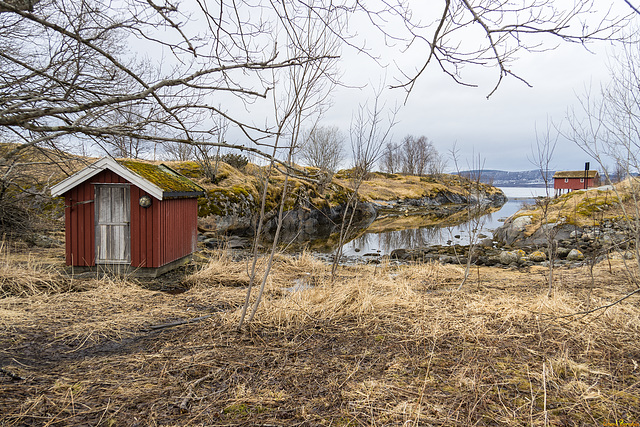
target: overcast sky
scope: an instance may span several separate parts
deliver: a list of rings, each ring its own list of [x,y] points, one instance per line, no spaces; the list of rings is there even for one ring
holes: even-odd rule
[[[470,75],[480,86],[476,88],[465,87],[457,84],[434,67],[421,78],[398,113],[398,122],[393,132],[396,141],[409,134],[427,136],[441,153],[448,153],[455,143],[460,152],[461,169],[477,162],[478,156],[484,161],[484,169],[516,170],[528,170],[537,168],[530,162],[532,145],[536,144],[536,126],[541,132],[546,129],[548,119],[560,123],[566,115],[566,111],[589,86],[596,89],[608,76],[606,51],[611,47],[603,45],[593,48],[599,53],[591,53],[580,45],[563,45],[552,51],[524,56],[514,64],[514,69],[534,87],[530,87],[514,78],[505,79],[496,93],[486,99],[495,84],[497,75],[495,69],[476,72],[477,76]],[[334,92],[334,104],[322,122],[347,130],[354,101],[358,99],[363,101],[371,96],[371,88],[349,89],[340,88]],[[551,166],[555,169],[583,169],[585,161],[591,160],[576,146],[568,141],[559,140]],[[362,55],[350,60],[345,78],[355,85],[363,78],[361,71],[354,74],[353,70],[367,69],[368,59]],[[397,89],[387,93],[389,106],[395,101],[403,105],[404,91]],[[376,74],[368,77],[375,82]]]
[[[590,88],[597,94],[601,83],[608,81],[608,55],[616,49],[609,43],[588,44],[588,51],[583,45],[562,43],[549,37],[546,47],[559,46],[553,50],[531,54],[522,51],[510,69],[531,83],[532,88],[512,77],[506,78],[497,91],[487,99],[496,82],[498,70],[476,68],[464,70],[467,80],[479,84],[477,88],[465,87],[455,83],[434,64],[418,81],[405,104],[405,93],[400,89],[387,93],[389,105],[395,101],[402,104],[393,133],[396,142],[408,135],[427,136],[441,153],[448,153],[455,143],[462,161],[461,169],[476,164],[479,156],[484,161],[484,169],[495,169],[515,171],[537,169],[530,161],[532,148],[536,143],[536,126],[541,133],[550,121],[560,125],[572,105],[578,106],[577,96],[582,95]],[[370,83],[377,84],[385,74],[388,84],[397,73],[393,64],[381,71],[366,55],[344,52],[342,62],[345,82],[355,86]],[[341,89],[334,93],[334,105],[322,121],[347,130],[356,99],[362,102],[371,96],[371,89]],[[584,163],[592,160],[572,142],[559,139],[551,165],[552,169],[579,170],[584,169]],[[405,68],[420,64],[426,54],[418,51],[399,60],[395,58],[389,61],[405,61]],[[623,0],[616,0],[612,6],[627,14],[630,10]],[[398,50],[393,46],[385,55]],[[411,65],[411,56],[418,57]]]
[[[578,105],[578,96],[583,94],[590,88],[595,94],[608,78],[608,54],[615,48],[609,43],[589,44],[587,49],[581,45],[564,43],[552,38],[544,47],[559,46],[552,50],[532,54],[521,52],[511,66],[512,71],[528,81],[532,87],[512,77],[506,77],[498,90],[488,99],[498,76],[498,70],[477,67],[464,71],[466,80],[477,83],[479,87],[474,88],[458,85],[434,64],[420,78],[405,103],[405,93],[402,89],[386,90],[384,96],[389,107],[396,103],[402,106],[396,118],[398,123],[393,130],[393,140],[398,143],[405,135],[426,136],[431,140],[440,153],[448,153],[455,144],[459,151],[460,169],[473,168],[480,157],[483,168],[514,171],[537,169],[530,160],[532,149],[536,142],[536,126],[541,133],[550,121],[560,125],[571,105]],[[339,127],[344,133],[348,133],[352,115],[359,105],[372,98],[372,86],[378,86],[384,78],[388,87],[399,76],[398,64],[406,70],[420,65],[426,56],[425,52],[417,50],[413,54],[395,55],[401,46],[393,46],[379,51],[382,61],[389,66],[384,68],[367,56],[348,49],[343,50],[340,62],[343,83],[352,88],[339,87],[332,93],[332,104],[319,124]],[[582,170],[587,160],[595,167],[595,162],[574,144],[560,139],[550,166],[557,170]],[[377,54],[380,43],[372,31],[358,36]],[[229,141],[242,143],[242,135],[230,133]],[[626,12],[631,11],[623,0],[617,0],[615,4]],[[351,22],[350,26],[357,29],[359,24]],[[431,13],[427,4],[423,13]],[[249,108],[259,108],[259,102]]]

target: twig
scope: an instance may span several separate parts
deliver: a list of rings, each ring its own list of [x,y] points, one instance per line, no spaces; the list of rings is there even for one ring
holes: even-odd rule
[[[561,315],[554,318],[559,319],[566,318],[581,315],[586,315],[600,310],[609,308],[621,302],[635,294],[640,292],[640,288],[639,288],[629,293],[617,300],[609,304],[602,306],[596,307],[596,308],[580,312],[578,312],[562,316]]]
[[[207,315],[195,318],[177,321],[163,324],[155,325],[150,326],[147,330],[158,330],[182,325],[187,324],[195,323],[209,318],[213,316],[213,314]]]
[[[7,370],[7,369],[0,367],[0,374],[3,374],[11,378],[12,380],[17,381],[22,381],[26,379],[20,376],[19,375]]]
[[[542,371],[543,379],[544,400],[544,407],[543,405],[544,411],[544,426],[546,427],[548,424],[547,400],[546,379],[546,365],[543,361],[543,373]]]
[[[213,376],[214,374],[210,373],[196,380],[189,384],[187,394],[179,406],[182,411],[188,411],[188,405],[190,401],[194,396],[193,390],[197,385]]]

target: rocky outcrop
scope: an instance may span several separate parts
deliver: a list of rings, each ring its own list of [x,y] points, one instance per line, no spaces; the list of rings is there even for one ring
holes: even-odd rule
[[[510,249],[502,247],[489,247],[477,246],[474,250],[471,261],[473,265],[484,266],[492,266],[510,268],[520,268],[535,265],[547,265],[547,256],[546,249],[528,248]],[[451,245],[453,246],[436,245],[427,248],[411,249],[396,249],[390,255],[390,259],[406,262],[439,262],[445,264],[466,264],[469,246]],[[605,255],[595,252],[590,252],[587,257],[580,249],[561,246],[557,248],[554,263],[559,266],[576,266],[593,259],[598,259]]]
[[[529,233],[530,226],[534,223],[532,217],[528,215],[509,218],[503,225],[495,230],[493,234],[495,240],[502,245],[515,246],[537,246],[545,244],[548,240],[547,235],[551,235],[556,241],[568,239],[578,228],[569,224],[543,224],[538,226],[533,233]]]
[[[369,226],[376,218],[380,212],[401,214],[420,213],[427,211],[439,217],[445,217],[466,209],[470,202],[480,209],[496,206],[500,206],[506,202],[506,198],[502,192],[490,193],[486,191],[467,196],[447,191],[440,191],[435,196],[412,199],[402,199],[390,201],[359,202],[352,217],[349,211],[345,217],[345,203],[317,208],[301,190],[296,196],[294,205],[287,210],[284,215],[281,233],[281,239],[290,242],[303,242],[328,236],[339,231],[344,218],[351,219],[351,230],[361,230]],[[208,192],[206,199],[200,201],[199,208],[200,224],[203,230],[214,231],[219,234],[231,234],[243,236],[253,235],[257,221],[258,203],[252,194],[237,188],[225,190],[218,189]],[[267,215],[264,230],[267,240],[272,239],[277,229],[277,209],[272,209]]]
[[[214,231],[219,234],[253,235],[253,229],[255,221],[255,214],[258,210],[259,204],[253,194],[240,187],[234,187],[227,189],[216,189],[207,191],[206,195],[198,200],[198,208],[199,224],[201,228],[208,230]]]
[[[319,236],[328,236],[339,231],[345,217],[347,221],[351,220],[351,229],[360,230],[367,227],[376,219],[377,211],[372,203],[359,202],[354,213],[351,208],[345,215],[345,204],[329,208],[320,209],[302,208],[287,211],[284,215],[281,232],[281,240],[289,242],[302,242],[315,239]],[[265,233],[268,239],[273,239],[277,228],[277,217],[275,216],[265,223]]]
[[[389,201],[376,201],[375,206],[379,209],[392,209],[401,210],[405,208],[429,208],[448,207],[459,210],[466,208],[469,204],[483,207],[487,207],[491,206],[496,207],[502,206],[508,200],[502,191],[493,193],[485,192],[480,192],[466,195],[455,193],[448,191],[440,191],[433,196],[409,199],[400,199]]]
[[[509,219],[500,227],[493,232],[494,239],[499,245],[521,247],[547,246],[549,235],[556,246],[574,247],[581,249],[596,249],[605,245],[619,245],[628,240],[629,230],[624,221],[605,221],[599,225],[579,227],[571,224],[544,224],[534,227],[533,233],[530,229],[533,221],[531,216],[525,215]]]

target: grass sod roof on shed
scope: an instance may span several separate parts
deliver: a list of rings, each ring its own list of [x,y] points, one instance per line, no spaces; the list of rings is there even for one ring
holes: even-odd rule
[[[554,179],[575,178],[594,178],[599,175],[597,170],[590,170],[586,171],[583,170],[579,171],[556,171],[553,177]]]
[[[110,158],[102,158],[55,185],[51,189],[52,196],[58,196],[63,194],[78,185],[90,179],[104,170],[110,170],[159,200],[171,198],[194,198],[204,194],[204,189],[189,179],[164,164],[156,164],[135,160],[124,159],[118,160]]]
[[[204,189],[194,182],[164,164],[159,165],[131,160],[117,160],[118,163],[150,182],[162,189],[164,193],[164,198],[173,198],[198,195],[204,195]]]

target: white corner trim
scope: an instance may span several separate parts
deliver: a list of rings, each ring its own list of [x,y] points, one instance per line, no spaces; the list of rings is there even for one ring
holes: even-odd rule
[[[51,187],[51,196],[56,197],[62,195],[76,186],[107,169],[112,171],[136,186],[148,193],[155,198],[159,200],[163,200],[163,190],[159,187],[123,166],[114,160],[106,157],[97,161],[57,184]]]

